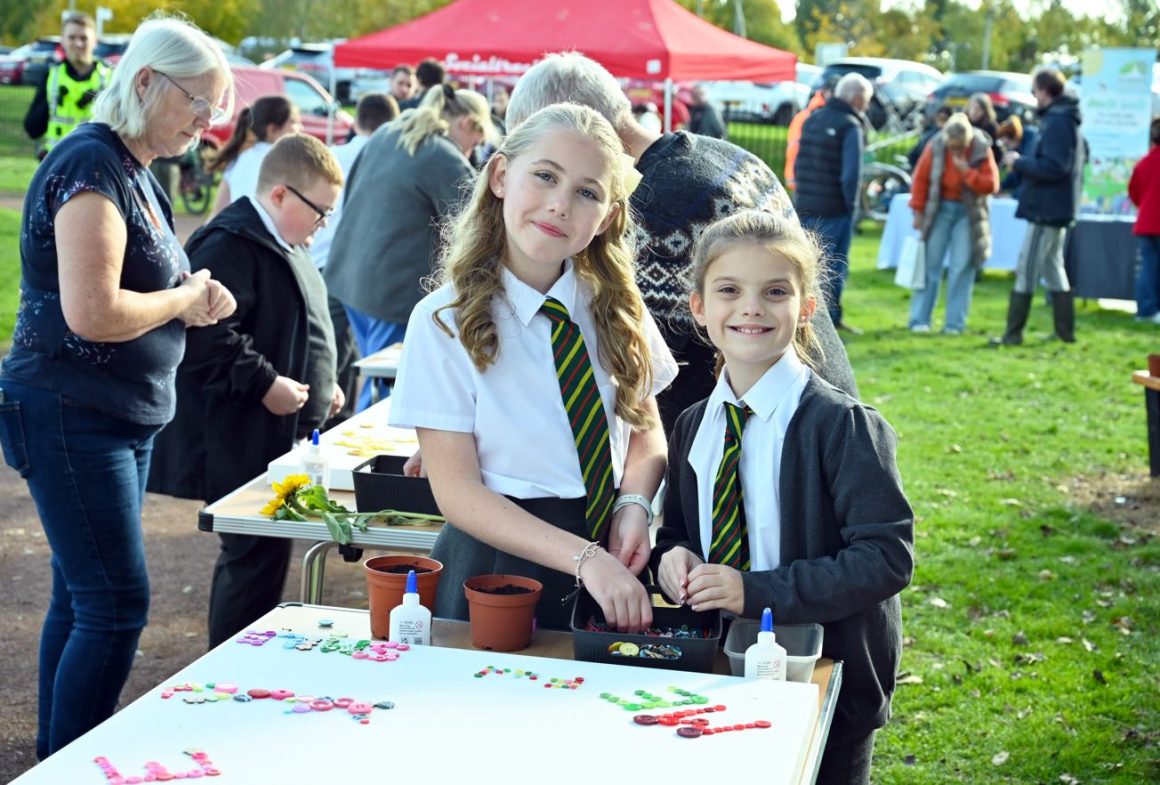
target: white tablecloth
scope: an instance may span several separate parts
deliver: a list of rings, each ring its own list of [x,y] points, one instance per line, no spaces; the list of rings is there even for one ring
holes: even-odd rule
[[[1015,218],[1017,200],[1005,198],[992,198],[991,216],[993,247],[991,256],[987,259],[984,266],[991,269],[1014,270],[1027,227],[1025,220]],[[917,231],[913,229],[913,213],[908,204],[910,194],[899,194],[891,203],[878,252],[877,265],[878,269],[891,269],[896,267],[904,240],[909,235],[917,235]]]

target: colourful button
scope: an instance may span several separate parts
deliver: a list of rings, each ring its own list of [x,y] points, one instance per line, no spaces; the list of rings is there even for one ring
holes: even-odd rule
[[[649,726],[658,724],[659,718],[653,715],[635,715],[633,721],[637,724],[645,726]]]
[[[255,688],[247,691],[248,696],[255,699],[263,699],[271,697],[271,691],[263,688]]]
[[[699,737],[704,733],[700,727],[692,726],[682,726],[677,729],[677,735],[686,738],[695,738]]]

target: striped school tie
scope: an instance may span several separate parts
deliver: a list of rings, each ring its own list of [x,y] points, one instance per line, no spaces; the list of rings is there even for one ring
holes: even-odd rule
[[[603,540],[615,497],[608,423],[588,352],[578,326],[571,320],[567,307],[549,296],[540,309],[552,322],[551,340],[561,394],[574,436],[577,454],[586,490],[587,502],[585,516],[591,538],[598,541]]]
[[[726,422],[724,452],[714,482],[712,520],[712,541],[709,552],[709,561],[748,571],[750,567],[750,556],[739,470],[742,433],[751,409],[724,402]]]

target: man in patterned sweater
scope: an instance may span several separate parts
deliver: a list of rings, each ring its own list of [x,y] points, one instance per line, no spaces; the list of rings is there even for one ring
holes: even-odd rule
[[[580,103],[600,112],[614,127],[643,178],[630,199],[639,228],[636,277],[646,305],[656,320],[681,368],[673,386],[657,397],[666,434],[683,409],[709,396],[714,386],[714,349],[698,336],[688,308],[686,273],[690,270],[692,245],[709,224],[740,209],[758,209],[793,216],[793,206],[773,171],[753,154],[727,141],[682,132],[663,134],[644,129],[633,117],[630,103],[614,77],[598,63],[578,53],[549,54],[521,77],[511,95],[507,116],[509,131],[542,107],[561,102]],[[848,357],[824,308],[818,309],[812,322],[826,355],[818,371],[825,380],[854,397],[859,396]]]

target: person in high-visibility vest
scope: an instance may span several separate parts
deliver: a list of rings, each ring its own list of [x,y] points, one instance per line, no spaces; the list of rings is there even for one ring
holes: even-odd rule
[[[65,18],[62,29],[62,43],[66,60],[50,67],[45,81],[38,89],[24,120],[24,128],[32,139],[41,139],[40,159],[44,157],[56,143],[76,127],[90,118],[96,94],[109,82],[110,68],[103,63],[94,61],[93,54],[96,41],[95,24],[91,16],[84,13],[70,13]]]

